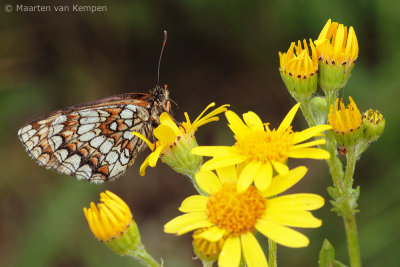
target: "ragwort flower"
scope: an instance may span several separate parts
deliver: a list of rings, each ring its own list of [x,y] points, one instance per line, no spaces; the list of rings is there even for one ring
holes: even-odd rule
[[[324,199],[316,194],[293,194],[282,196],[276,196],[285,191],[299,181],[305,174],[307,169],[302,166],[289,171],[286,175],[277,175],[266,190],[262,191],[251,185],[243,192],[238,192],[236,184],[241,171],[235,166],[215,170],[218,175],[211,171],[201,171],[195,175],[198,185],[210,196],[194,195],[186,198],[178,209],[186,214],[177,217],[169,222],[164,227],[165,232],[181,235],[196,229],[208,228],[197,235],[214,243],[224,238],[221,252],[218,258],[219,267],[234,267],[239,266],[242,253],[248,267],[261,266],[268,266],[263,250],[253,234],[257,231],[272,240],[282,245],[295,248],[308,246],[309,238],[289,227],[313,228],[321,226],[321,221],[313,216],[310,211],[323,207]]]
[[[179,125],[173,120],[169,114],[165,112],[160,115],[160,125],[152,131],[154,135],[158,140],[154,143],[153,143],[141,134],[136,132],[132,133],[146,142],[152,152],[144,161],[140,168],[140,174],[145,176],[145,171],[148,166],[155,167],[160,156],[163,161],[176,171],[185,175],[193,176],[199,169],[202,163],[202,157],[197,156],[190,153],[190,150],[194,147],[198,146],[194,135],[198,128],[203,125],[220,119],[216,115],[226,111],[229,105],[224,105],[217,108],[205,115],[204,114],[206,111],[216,104],[211,102],[193,122],[191,122],[187,113],[184,113],[186,120]]]
[[[279,52],[280,66],[279,70],[282,78],[288,90],[292,96],[294,98],[299,102],[309,98],[314,94],[317,88],[318,60],[315,47],[310,38],[310,43],[311,57],[306,40],[303,40],[303,44],[304,48],[302,48],[302,44],[299,39],[296,47],[295,42],[292,42],[288,51],[283,53]]]
[[[320,61],[319,68],[319,82],[326,95],[328,92],[335,92],[345,86],[350,76],[351,71],[353,68],[358,57],[359,50],[357,38],[353,27],[350,27],[347,33],[347,27],[336,22],[331,23],[331,19],[329,19],[322,30],[318,38],[315,42],[317,53]]]
[[[335,106],[330,106],[330,111],[328,115],[328,119],[329,123],[332,127],[333,132],[336,139],[339,145],[345,148],[348,148],[360,142],[363,131],[362,116],[358,108],[353,99],[349,96],[350,103],[346,109],[342,99],[340,99],[340,110],[339,107],[339,98],[336,99]]]
[[[214,157],[203,165],[201,170],[212,170],[242,163],[246,164],[238,180],[238,191],[243,193],[254,180],[256,188],[262,190],[266,189],[271,181],[273,174],[273,170],[280,174],[284,175],[288,173],[289,169],[286,163],[288,158],[299,158],[328,159],[330,156],[328,152],[319,148],[312,147],[318,145],[325,144],[325,139],[318,139],[313,141],[303,142],[315,136],[320,136],[323,131],[331,129],[331,125],[321,125],[309,128],[300,132],[294,132],[290,125],[301,103],[298,103],[291,109],[278,128],[271,130],[267,123],[262,123],[261,119],[253,112],[248,112],[243,115],[244,122],[232,111],[225,112],[229,125],[234,134],[236,142],[232,147],[222,146],[203,146],[192,149],[193,154]]]

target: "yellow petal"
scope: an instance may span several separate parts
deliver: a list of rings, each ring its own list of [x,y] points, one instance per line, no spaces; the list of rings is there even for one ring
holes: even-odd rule
[[[148,156],[141,165],[140,168],[139,172],[141,176],[144,176],[145,175],[145,171],[148,166],[149,166],[149,160],[150,156]]]
[[[300,166],[296,168],[291,170],[290,170],[288,174],[275,176],[272,180],[270,185],[266,190],[262,192],[263,197],[275,196],[276,195],[285,191],[291,187],[304,177],[305,173],[307,172],[307,168],[303,166]]]
[[[297,111],[299,108],[301,103],[297,103],[288,113],[282,122],[277,130],[277,132],[284,132],[291,124],[293,120],[295,115],[296,115]]]
[[[254,180],[255,185],[259,190],[263,191],[267,189],[271,182],[272,181],[273,171],[271,163],[267,162],[268,163],[263,164],[259,172],[256,176]]]
[[[314,146],[319,145],[325,144],[326,142],[326,140],[324,139],[319,139],[315,140],[308,142],[297,145],[292,146],[288,149],[291,150],[295,150],[301,148],[305,148]]]
[[[240,263],[241,255],[241,249],[240,238],[237,236],[232,236],[228,238],[227,238],[220,253],[218,260],[218,266],[221,267],[238,267]]]
[[[146,143],[153,152],[155,145],[144,136],[141,134],[137,132],[132,132],[131,134],[136,136],[140,138],[141,139],[146,142]]]
[[[299,193],[301,194],[293,194],[281,196],[268,200],[268,209],[287,210],[314,210],[319,208],[324,205],[324,200],[321,196],[314,194]]]
[[[175,122],[167,112],[163,112],[160,116],[160,124],[163,125],[168,126],[175,134],[176,135],[180,135],[181,132],[180,131],[178,127]]]
[[[293,135],[293,137],[292,144],[296,144],[304,141],[311,138],[312,137],[316,136],[320,133],[327,130],[332,129],[332,126],[328,125],[319,125],[307,129],[300,132],[295,132]]]
[[[166,145],[162,145],[158,147],[157,147],[155,151],[152,152],[149,156],[149,166],[154,167],[155,167],[159,157],[161,153],[165,146]]]
[[[181,231],[183,229],[191,225],[200,221],[207,221],[207,217],[205,213],[203,212],[196,212],[194,213],[190,213],[178,216],[164,225],[164,231],[167,233],[177,233]]]
[[[213,226],[214,224],[207,219],[202,219],[204,220],[199,220],[194,222],[191,224],[184,227],[180,229],[180,231],[175,234],[179,235],[182,235],[194,230],[202,228],[207,228]]]
[[[330,157],[330,153],[322,149],[316,148],[299,148],[301,149],[292,150],[288,151],[288,156],[292,158],[301,158],[320,159],[329,159]]]
[[[245,191],[250,185],[254,180],[254,179],[258,173],[263,163],[255,161],[250,161],[244,168],[240,174],[237,184],[237,191],[240,193]]]
[[[206,156],[212,157],[217,156],[219,157],[223,156],[227,156],[231,154],[231,147],[223,146],[197,146],[199,147],[194,147],[191,151],[192,154]]]
[[[246,157],[239,155],[231,155],[229,156],[221,157],[217,157],[210,160],[204,163],[201,168],[203,170],[213,170],[218,168],[222,168],[234,165],[245,161],[246,159]]]
[[[264,127],[262,122],[258,115],[255,113],[250,111],[248,112],[243,114],[243,118],[245,122],[249,127],[260,131],[264,131]]]
[[[225,232],[226,231],[216,226],[215,226],[203,232],[198,236],[212,242],[216,242],[220,240],[224,236]]]
[[[164,124],[161,124],[155,129],[153,131],[154,136],[159,140],[160,140],[164,143],[166,143],[170,144],[174,143],[178,135],[180,135],[180,133],[177,134],[172,128]]]
[[[275,170],[281,175],[286,175],[289,171],[289,169],[287,165],[280,162],[274,161],[273,160],[272,164]]]
[[[229,123],[228,125],[234,133],[236,135],[240,138],[244,137],[248,131],[248,128],[243,122],[237,114],[232,111],[229,110],[225,112],[226,117]]]
[[[201,170],[195,175],[195,179],[197,183],[206,193],[211,194],[209,195],[214,194],[219,191],[221,187],[221,183],[219,179],[212,171]]]
[[[307,211],[293,210],[283,210],[271,209],[267,208],[262,217],[262,219],[274,221],[272,222],[282,225],[294,227],[310,228],[314,228],[322,226],[322,221],[314,217],[311,213]]]
[[[242,249],[245,261],[247,266],[250,267],[268,267],[268,264],[264,253],[260,245],[257,240],[252,233],[248,232],[247,232],[241,235],[241,241]]]
[[[296,231],[284,226],[268,221],[260,219],[256,223],[255,228],[261,233],[268,238],[282,245],[293,248],[304,247],[308,246],[309,242],[308,238],[302,234]]]
[[[235,166],[231,166],[227,167],[215,169],[221,182],[222,183],[236,183],[237,181],[237,170]]]
[[[206,209],[208,197],[199,195],[194,195],[185,199],[182,203],[179,209],[182,212],[188,213],[190,212],[194,212],[205,211]]]

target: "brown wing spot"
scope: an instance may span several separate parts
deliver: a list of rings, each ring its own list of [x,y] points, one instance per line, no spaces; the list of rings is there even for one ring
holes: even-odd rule
[[[80,123],[76,120],[71,120],[73,121],[67,121],[63,124],[67,127],[72,127],[80,125],[78,124]]]
[[[89,155],[89,151],[85,148],[81,148],[79,151],[79,152],[83,157],[87,157]]]
[[[109,123],[110,125],[113,121],[112,119],[108,118],[106,122],[102,123],[99,126],[100,131],[101,129],[101,134],[105,135],[112,134],[115,132],[109,129]]]
[[[123,141],[121,148],[121,151],[127,147],[127,146],[130,142],[130,140],[128,140],[124,139],[124,143]],[[130,152],[132,153],[131,149]]]
[[[67,121],[71,121],[74,120],[79,119],[80,116],[77,114],[71,114],[67,116]]]
[[[90,157],[89,162],[89,164],[93,166],[97,166],[99,163],[100,154],[98,152],[96,153]]]
[[[124,131],[128,129],[128,127],[124,122],[124,120],[120,119],[118,121],[117,119],[118,128],[117,126],[118,131]]]
[[[120,113],[122,109],[120,108],[107,108],[103,110],[111,114],[110,117],[119,117],[119,113]]]
[[[105,165],[101,167],[96,171],[103,174],[106,176],[110,175],[109,174],[108,166],[106,165]]]
[[[71,151],[75,151],[77,148],[77,144],[75,143],[70,143],[66,145],[65,144],[65,148],[67,148],[67,150]]]

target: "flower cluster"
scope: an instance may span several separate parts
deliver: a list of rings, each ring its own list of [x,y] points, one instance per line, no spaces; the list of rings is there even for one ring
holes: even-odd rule
[[[357,39],[353,28],[328,20],[316,41],[292,42],[287,52],[279,53],[281,76],[289,92],[298,102],[288,113],[277,128],[272,127],[252,111],[246,112],[241,117],[224,105],[207,112],[216,105],[212,103],[192,122],[185,112],[186,121],[179,123],[168,113],[161,114],[160,123],[153,131],[155,143],[135,131],[131,134],[143,139],[152,151],[140,167],[140,174],[144,175],[147,167],[155,167],[159,159],[177,172],[186,175],[193,183],[199,193],[185,199],[179,208],[183,214],[164,224],[165,233],[180,235],[193,231],[193,251],[203,262],[204,266],[211,266],[215,260],[222,267],[237,267],[244,263],[249,267],[268,266],[267,259],[255,234],[260,233],[272,242],[293,248],[306,247],[310,240],[295,228],[315,228],[321,226],[322,221],[314,217],[311,212],[323,206],[325,201],[321,196],[307,193],[283,194],[303,178],[308,170],[304,165],[289,169],[288,160],[301,158],[327,160],[328,164],[342,164],[336,158],[336,144],[340,149],[355,148],[351,152],[364,150],[369,143],[377,140],[384,128],[385,120],[379,112],[370,110],[362,115],[351,97],[347,107],[337,97],[337,91],[346,84],[358,55]],[[96,206],[93,202],[89,209],[84,208],[84,212],[93,234],[120,255],[136,255],[149,266],[159,266],[146,253],[140,241],[140,236],[128,206],[112,192],[100,194],[102,203]],[[230,146],[198,146],[195,135],[200,126],[218,120],[221,113],[225,115],[229,127],[233,133],[234,143]],[[352,210],[359,194],[345,187],[352,199],[338,198],[339,191],[330,190],[331,195],[335,195],[333,205],[339,210],[344,202]],[[295,131],[291,124],[300,107],[311,127],[301,131]],[[319,84],[326,96],[313,97]],[[204,164],[203,157],[209,158]],[[345,186],[352,185],[346,181]]]

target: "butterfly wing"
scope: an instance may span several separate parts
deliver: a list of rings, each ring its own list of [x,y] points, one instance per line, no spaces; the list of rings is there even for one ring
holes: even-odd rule
[[[152,100],[151,95],[145,94],[125,94],[104,99],[94,102],[57,111],[25,125],[18,132],[18,136],[29,154],[39,165],[54,169],[60,173],[75,176],[79,179],[82,179],[97,183],[111,180],[125,172],[128,166],[132,165],[137,155],[144,148],[144,141],[131,134],[135,130],[150,139],[152,132],[151,112]]]

